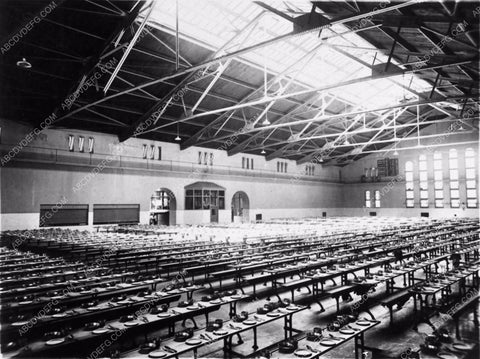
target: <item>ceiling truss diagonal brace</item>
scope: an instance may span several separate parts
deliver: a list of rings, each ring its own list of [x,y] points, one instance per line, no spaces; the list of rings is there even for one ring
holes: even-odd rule
[[[316,32],[321,28],[317,27],[300,32],[293,32],[247,47],[222,56],[205,61],[204,62],[189,68],[178,71],[155,80],[150,81],[137,86],[105,97],[85,105],[60,117],[54,122],[57,123],[70,116],[87,108],[139,89],[157,84],[166,80],[191,73],[215,63],[221,62],[231,57],[237,57],[241,55],[277,42],[280,42],[296,36],[300,36],[307,33]],[[345,16],[332,20],[328,24],[320,26],[327,28],[337,24],[342,24],[378,14],[388,12],[412,5],[418,2],[416,0],[410,0],[403,3],[397,4],[373,11],[366,12],[352,16]],[[134,128],[129,130],[133,132],[142,121],[140,121]],[[123,135],[124,139],[128,138],[128,136]]]
[[[202,137],[205,134],[216,125],[222,122],[225,118],[230,117],[229,113],[230,111],[227,111],[214,120],[208,124],[203,129],[191,136],[188,140],[181,144],[181,149],[183,150],[191,146],[196,145],[200,145],[206,143],[211,141],[209,140],[201,142],[199,141]],[[294,63],[286,68],[280,73],[276,75],[267,81],[267,88],[269,88],[275,84],[278,81],[283,78],[295,68],[299,63]],[[265,88],[263,84],[262,85],[250,93],[240,100],[238,104],[242,104],[247,103],[248,100],[264,91]],[[319,46],[317,46],[308,53],[307,52],[307,56],[316,52]],[[233,114],[236,109],[232,109],[231,112]],[[260,114],[257,119],[261,117]],[[225,126],[223,122],[222,127]],[[265,113],[265,111],[261,114]]]
[[[148,12],[141,23],[126,49],[111,76],[107,82],[103,90],[104,94],[108,93],[107,92],[124,63],[130,52],[135,45],[147,22],[149,17],[153,11],[155,2],[151,2],[148,9]]]
[[[166,102],[174,96],[192,80],[198,80],[198,71],[202,69],[204,73],[208,67],[217,63],[222,63],[211,61],[214,59],[221,56],[227,46],[228,46],[242,35],[246,31],[252,27],[257,25],[259,20],[264,16],[264,13],[260,13],[238,33],[231,39],[211,55],[203,62],[204,66],[198,65],[191,66],[189,69],[178,71],[173,75],[162,79],[162,81],[170,78],[174,78],[181,75],[187,75],[178,85],[173,88],[159,101],[150,108],[145,114],[135,121],[133,123],[129,128],[122,132],[119,136],[119,141],[124,141],[134,134],[136,134],[139,126],[147,122],[150,117],[156,113],[159,109],[164,112]],[[142,133],[151,129],[151,125],[147,125],[145,129],[142,129]],[[152,84],[162,82],[158,79],[150,82]],[[158,121],[159,116],[156,117]]]

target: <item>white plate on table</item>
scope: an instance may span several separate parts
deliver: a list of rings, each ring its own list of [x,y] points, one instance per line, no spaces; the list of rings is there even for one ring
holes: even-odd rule
[[[354,334],[356,332],[352,329],[346,328],[342,328],[344,329],[340,329],[339,332],[343,334],[350,335]]]
[[[458,359],[459,357],[453,353],[447,352],[439,352],[441,353],[437,353],[437,357],[443,359]]]
[[[268,317],[277,317],[281,315],[281,313],[277,312],[270,312],[266,314]]]
[[[109,330],[106,328],[100,328],[93,330],[92,333],[95,334],[103,334],[108,332]]]
[[[294,352],[294,356],[295,355],[299,357],[310,357],[312,354],[312,352],[306,349],[298,349]]]
[[[217,330],[212,333],[219,336],[220,336],[228,334],[228,331],[224,330]]]
[[[172,314],[170,313],[161,313],[157,314],[157,317],[162,318],[166,318],[172,316]]]
[[[21,305],[27,305],[32,303],[34,301],[22,301],[17,304]]]
[[[195,305],[191,306],[187,306],[186,309],[191,310],[196,310],[201,309],[197,306]]]
[[[122,300],[115,303],[122,305],[131,303],[130,300]]]
[[[202,340],[197,338],[189,338],[191,339],[187,339],[185,343],[188,345],[198,345],[202,343]]]
[[[333,339],[324,339],[320,341],[319,344],[325,346],[334,346],[339,343],[339,342]]]
[[[141,323],[138,321],[127,321],[129,322],[125,322],[124,325],[128,327],[131,327],[139,325]]]
[[[237,295],[232,295],[231,298],[234,299],[241,299],[242,297],[242,295],[241,295],[235,294]]]
[[[211,304],[219,304],[223,303],[223,301],[219,299],[216,299],[209,302]]]
[[[167,353],[163,351],[153,351],[148,354],[148,357],[153,358],[162,358],[168,355],[167,354]]]
[[[248,319],[242,322],[242,323],[246,325],[253,325],[257,323],[255,320],[248,320]]]
[[[286,309],[291,311],[300,309],[300,307],[296,306],[294,306],[290,305],[285,308]]]
[[[460,350],[467,351],[471,350],[473,346],[469,344],[465,343],[455,343],[451,346],[455,349]]]
[[[49,340],[46,343],[46,345],[57,345],[62,343],[65,342],[65,338],[57,338]]]
[[[362,326],[368,326],[372,323],[371,322],[364,320],[358,320],[360,321],[356,321],[355,324]]]

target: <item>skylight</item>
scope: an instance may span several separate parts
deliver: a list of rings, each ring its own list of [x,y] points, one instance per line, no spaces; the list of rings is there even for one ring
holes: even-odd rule
[[[330,28],[323,30],[320,36],[316,31],[298,35],[246,53],[239,57],[255,64],[260,68],[266,67],[268,72],[279,73],[293,65],[298,71],[306,61],[306,56],[317,47],[313,57],[298,75],[294,70],[288,74],[296,77],[296,81],[313,88],[317,88],[371,75],[371,70],[358,62],[338,52],[330,45],[339,46],[365,63],[372,64],[376,53],[375,63],[387,63],[387,57],[380,52],[372,51],[373,46],[354,33],[338,36],[338,34],[350,32],[348,28],[342,25],[335,25]],[[201,41],[216,50],[229,43],[232,38],[259,15],[260,19],[247,38],[242,37],[241,49],[291,32],[293,28],[292,22],[264,9],[252,1],[246,0],[178,0],[179,14],[179,33]],[[387,78],[343,87],[327,92],[350,103],[360,104],[365,108],[381,107],[400,101],[413,98],[411,93]],[[175,30],[176,14],[176,0],[157,1],[150,19],[172,30]],[[305,0],[285,1],[265,0],[263,2],[293,17],[310,12],[312,3]],[[424,92],[431,88],[425,81],[411,75],[400,75],[391,78],[406,87],[418,92]],[[228,54],[237,48],[226,48]]]

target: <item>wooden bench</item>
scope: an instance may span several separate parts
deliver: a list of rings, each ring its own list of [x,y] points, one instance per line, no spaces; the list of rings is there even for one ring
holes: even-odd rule
[[[281,300],[279,294],[284,291],[290,290],[291,294],[291,298],[292,304],[294,301],[294,294],[295,290],[299,290],[303,287],[307,288],[308,292],[311,294],[312,292],[309,286],[312,282],[312,278],[300,278],[302,279],[290,281],[285,283],[282,283],[277,281],[273,281],[274,285],[273,285],[275,293],[279,300]]]
[[[393,308],[396,304],[397,306],[397,310],[401,309],[406,302],[413,296],[413,292],[412,294],[409,289],[405,289],[387,296],[380,301],[381,305],[388,308],[389,309],[390,317],[390,327],[393,323]]]
[[[336,300],[336,304],[337,312],[341,311],[340,310],[340,306],[339,302],[341,296],[350,295],[350,293],[354,291],[358,286],[353,284],[349,284],[347,285],[339,286],[331,289],[325,290],[323,293],[327,296],[334,298]]]

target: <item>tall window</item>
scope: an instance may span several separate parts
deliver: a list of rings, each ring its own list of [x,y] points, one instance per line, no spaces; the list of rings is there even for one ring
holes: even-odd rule
[[[426,155],[420,155],[419,158],[419,168],[420,190],[420,207],[424,208],[428,207],[428,178],[427,163],[427,159]]]
[[[409,161],[408,160],[405,164],[405,170],[406,192],[406,207],[409,208],[413,208],[414,206],[414,192],[413,171],[413,162]]]
[[[365,207],[367,208],[371,208],[371,191],[367,190],[365,192]]]
[[[477,208],[477,199],[476,176],[476,166],[475,153],[472,148],[467,148],[465,152],[465,157],[466,179],[466,186],[467,208]]]
[[[443,186],[444,188],[443,177],[443,165],[442,160],[443,162],[442,153],[437,151],[433,155],[434,160],[433,164],[434,168],[434,188],[435,208],[444,208],[444,193]]]
[[[449,154],[449,168],[450,190],[450,204],[451,208],[459,208],[460,204],[459,195],[459,183],[458,160],[458,153],[456,149],[450,149]]]
[[[380,196],[380,192],[379,190],[375,190],[374,192],[375,206],[376,208],[380,208],[381,207]]]

